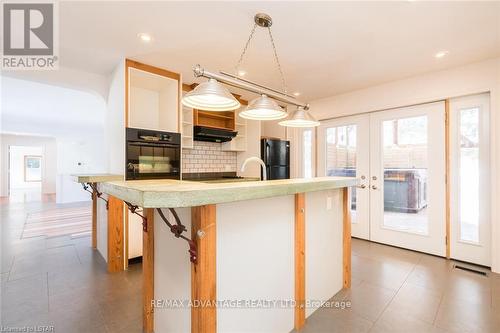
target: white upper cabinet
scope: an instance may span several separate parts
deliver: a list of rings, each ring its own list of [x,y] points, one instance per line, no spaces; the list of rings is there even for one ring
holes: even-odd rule
[[[148,66],[144,65],[144,69],[130,66],[127,67],[128,73],[128,127],[148,129],[162,131],[175,132],[179,132],[179,107],[180,103],[179,96],[179,79],[174,78],[176,74],[172,73],[171,77],[160,75],[163,70],[159,70],[157,74],[147,70]]]

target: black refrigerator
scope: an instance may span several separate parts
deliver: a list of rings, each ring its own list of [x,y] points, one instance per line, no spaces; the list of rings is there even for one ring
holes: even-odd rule
[[[290,179],[290,141],[283,140],[277,139],[269,139],[265,138],[261,140],[261,157],[266,166],[267,176],[267,180],[278,179]]]

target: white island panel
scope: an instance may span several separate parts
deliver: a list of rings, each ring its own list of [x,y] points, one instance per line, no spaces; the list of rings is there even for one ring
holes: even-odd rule
[[[189,302],[191,299],[191,266],[187,242],[181,239],[175,238],[168,227],[160,217],[157,211],[155,211],[154,219],[155,223],[154,230],[155,243],[154,250],[154,300],[160,300]],[[187,307],[175,308],[177,307],[166,307],[164,308],[155,308],[154,322],[155,332],[191,332],[191,309]],[[188,238],[191,232],[191,208],[180,208],[175,210],[188,231]],[[163,209],[163,213],[172,224],[175,224],[175,220],[168,209]]]
[[[306,248],[306,271],[305,275],[306,285],[306,299],[321,302],[327,301],[343,288],[343,273],[342,269],[343,265],[343,222],[342,199],[342,190],[329,190],[331,191],[312,192],[306,193],[305,203],[306,211],[305,226]],[[306,317],[312,314],[318,307],[308,307],[306,310]]]
[[[294,296],[294,196],[283,196],[264,199],[253,200],[217,205],[217,300],[248,300],[252,301],[269,300],[293,300]],[[260,308],[230,309],[219,308],[217,312],[217,332],[288,332],[292,330],[294,325],[294,308]]]

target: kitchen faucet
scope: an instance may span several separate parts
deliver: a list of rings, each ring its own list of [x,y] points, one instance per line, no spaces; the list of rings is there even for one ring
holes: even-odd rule
[[[244,172],[246,166],[248,162],[250,162],[254,161],[260,164],[262,168],[262,170],[263,180],[267,180],[267,175],[266,166],[264,162],[260,158],[253,156],[255,157],[250,157],[246,159],[243,163],[241,167],[241,172]]]

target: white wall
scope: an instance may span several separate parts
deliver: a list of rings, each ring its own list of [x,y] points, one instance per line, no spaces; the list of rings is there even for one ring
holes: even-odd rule
[[[111,75],[109,79],[110,84],[107,102],[107,108],[105,128],[105,141],[107,146],[108,166],[108,171],[113,174],[124,175],[125,171],[125,84],[125,64],[123,59],[117,66]]]
[[[89,200],[89,194],[81,190],[81,186],[73,182],[71,174],[83,172],[94,173],[107,172],[107,162],[104,131],[104,122],[106,114],[106,104],[104,100],[99,94],[65,88],[58,86],[23,80],[2,76],[2,88],[1,115],[2,121],[1,132],[5,134],[19,134],[35,136],[51,137],[54,142],[52,158],[47,157],[46,162],[54,165],[57,175],[50,189],[45,189],[43,193],[56,193],[56,199],[58,203]],[[20,141],[15,141],[21,136],[13,136],[10,144],[15,145],[24,144]],[[1,195],[6,196],[6,186],[2,185]],[[27,145],[41,145],[36,142]]]
[[[1,144],[0,155],[0,164],[1,168],[0,175],[0,196],[4,197],[9,195],[9,177],[8,173],[9,169],[9,146],[16,146],[41,147],[45,157],[42,161],[42,194],[51,194],[56,192],[56,181],[57,167],[56,163],[57,157],[56,138],[33,136],[1,134],[0,137]]]
[[[261,122],[262,130],[262,137],[275,138],[277,138],[285,140],[287,137],[287,128],[284,126],[279,125],[279,120],[275,121],[263,121]]]
[[[491,219],[492,223],[492,270],[500,273],[500,224],[498,207],[500,207],[500,197],[496,189],[500,187],[500,180],[495,171],[500,163],[500,138],[495,133],[500,130],[500,58],[451,69],[417,76],[339,95],[311,102],[311,112],[318,119],[325,119],[399,107],[485,92],[490,92],[491,130],[491,165],[492,175],[490,192],[492,201]]]

